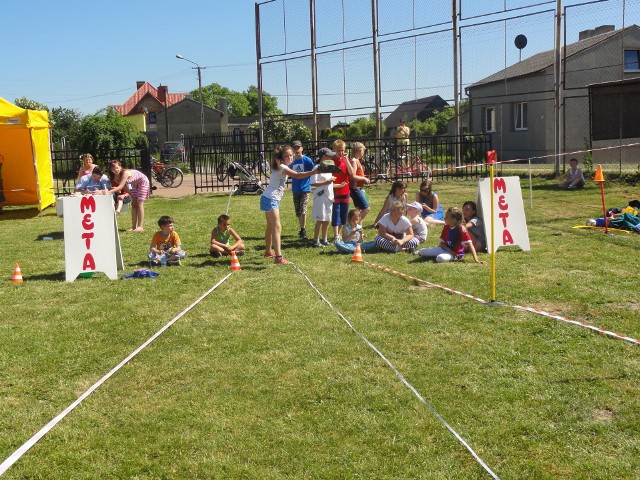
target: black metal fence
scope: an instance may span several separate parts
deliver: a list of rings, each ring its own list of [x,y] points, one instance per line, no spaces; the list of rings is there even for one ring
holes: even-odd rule
[[[78,174],[83,164],[79,157],[86,152],[81,152],[73,150],[63,150],[61,151],[52,151],[52,165],[54,181],[54,192],[56,196],[67,195],[74,192]],[[112,159],[119,159],[125,168],[133,168],[141,171],[151,178],[151,173],[150,162],[151,158],[147,150],[131,149],[122,149],[120,150],[112,150],[106,155],[92,155],[94,158],[94,163],[98,165],[104,173],[108,175],[108,162]]]
[[[435,179],[446,180],[452,178],[477,178],[488,173],[484,164],[486,151],[491,150],[491,136],[487,135],[462,136],[439,136],[412,138],[406,146],[393,139],[350,139],[345,141],[348,149],[353,142],[359,141],[364,144],[367,150],[362,162],[366,174],[372,182],[401,180],[410,181],[421,181],[430,176]],[[271,155],[276,145],[283,142],[267,142],[260,145],[256,134],[240,132],[234,134],[224,135],[185,137],[184,140],[191,171],[194,175],[195,192],[204,191],[222,191],[237,188],[245,181],[266,181],[269,175]],[[321,147],[332,147],[334,140],[304,141],[305,154],[313,158]],[[240,171],[229,166],[235,163],[243,167]]]

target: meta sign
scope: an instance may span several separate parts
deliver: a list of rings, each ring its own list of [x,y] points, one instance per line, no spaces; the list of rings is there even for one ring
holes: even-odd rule
[[[123,269],[123,263],[113,203],[112,195],[85,195],[81,196],[63,197],[65,260],[65,266],[66,282],[72,282],[82,273],[103,272],[111,279],[117,279],[117,271]]]
[[[500,246],[518,246],[524,251],[529,251],[530,247],[519,177],[495,177],[491,186],[491,179],[483,179],[479,181],[478,190],[478,213],[484,220],[486,237],[489,253],[494,253]],[[491,188],[493,188],[494,202],[494,216],[493,220],[494,230],[494,241],[492,246],[491,239]]]

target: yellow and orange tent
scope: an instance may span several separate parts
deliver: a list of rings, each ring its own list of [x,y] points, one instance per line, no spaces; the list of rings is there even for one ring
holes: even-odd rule
[[[0,206],[11,205],[37,205],[40,211],[55,202],[50,144],[50,128],[47,111],[25,110],[0,98]]]

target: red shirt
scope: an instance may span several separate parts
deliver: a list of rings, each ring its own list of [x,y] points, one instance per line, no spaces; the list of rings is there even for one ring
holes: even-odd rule
[[[472,242],[472,241],[467,230],[462,224],[452,229],[449,225],[445,225],[440,237],[440,242],[446,245],[456,253],[456,258],[460,259],[464,255],[465,249],[463,244]],[[460,235],[458,242],[454,244],[455,229],[459,229]]]
[[[349,184],[350,180],[346,163],[346,160],[343,158],[334,157],[334,162],[336,167],[340,170],[339,173],[333,173],[336,178],[334,182],[334,203],[343,203],[345,195],[348,203],[350,194],[350,189]],[[340,188],[336,188],[335,185],[345,182],[345,186]]]

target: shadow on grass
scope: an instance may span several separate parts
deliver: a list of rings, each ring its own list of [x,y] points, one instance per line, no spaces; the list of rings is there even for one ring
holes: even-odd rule
[[[5,209],[0,212],[0,221],[5,220],[28,219],[34,218],[40,215],[39,209],[35,208],[31,208],[23,209],[25,208],[17,209],[12,209],[6,210],[6,206]]]
[[[64,238],[64,233],[61,231],[57,232],[51,232],[36,236],[36,240],[63,240]]]
[[[65,272],[63,271],[61,272],[46,274],[30,275],[23,273],[23,277],[25,282],[32,281],[39,281],[43,280],[48,281],[63,281],[66,279]]]

